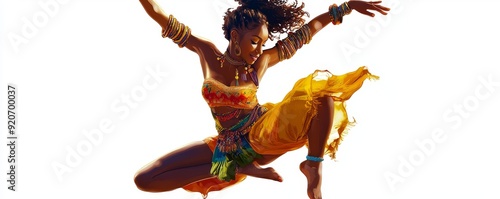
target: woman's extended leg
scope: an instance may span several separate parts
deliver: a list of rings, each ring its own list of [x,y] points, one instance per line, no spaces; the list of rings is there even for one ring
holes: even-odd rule
[[[137,187],[141,190],[151,192],[160,192],[173,190],[196,181],[211,177],[210,171],[211,165],[212,152],[206,143],[199,141],[176,150],[165,155],[147,165],[137,173],[134,180]]]
[[[330,97],[323,97],[318,99],[320,103],[318,106],[318,111],[316,116],[312,119],[308,133],[308,156],[319,157],[323,157],[324,153],[324,148],[329,136],[330,131],[332,127],[334,108],[334,100]],[[321,193],[321,174],[322,170],[321,166],[321,162],[317,162],[308,160],[304,160],[300,165],[300,169],[307,179],[308,184],[307,191],[309,198],[314,199],[318,199],[322,198]]]
[[[193,182],[208,178],[213,177],[210,173],[211,163],[213,153],[206,143],[200,141],[171,152],[154,161],[146,166],[137,173],[134,180],[137,187],[141,190],[151,192],[159,192],[170,191],[184,186]],[[240,173],[255,177],[281,181],[281,177],[275,172],[273,168],[262,168],[255,164],[251,164],[247,166],[239,169]]]

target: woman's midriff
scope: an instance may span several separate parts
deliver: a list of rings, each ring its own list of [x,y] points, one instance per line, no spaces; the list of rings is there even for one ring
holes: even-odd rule
[[[251,113],[252,111],[252,109],[242,109],[241,112],[238,117],[235,117],[226,121],[219,121],[222,127],[225,128],[229,128],[235,125],[242,119],[247,115]],[[218,114],[222,114],[232,112],[230,111],[235,111],[235,108],[229,107],[213,107],[215,108],[210,108],[212,109],[212,113]]]

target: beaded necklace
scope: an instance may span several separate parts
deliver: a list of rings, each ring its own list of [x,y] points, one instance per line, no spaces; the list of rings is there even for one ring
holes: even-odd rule
[[[243,61],[239,61],[232,59],[229,55],[227,51],[225,53],[217,58],[217,60],[219,60],[221,64],[220,67],[222,68],[225,61],[228,61],[231,65],[235,66],[235,85],[238,86],[239,86],[239,82],[240,76],[238,71],[238,67],[240,66],[244,66],[245,74],[241,74],[241,78],[243,81],[247,81],[247,75],[253,72],[254,71],[251,65],[250,65]]]

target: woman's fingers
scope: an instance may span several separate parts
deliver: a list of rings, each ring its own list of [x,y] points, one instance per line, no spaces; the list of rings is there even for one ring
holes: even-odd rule
[[[368,8],[366,9],[373,10],[374,10],[384,15],[386,15],[388,10],[389,12],[390,10],[390,8],[379,5],[382,1],[370,1],[372,2],[368,2],[366,3],[372,6],[368,6]],[[371,15],[369,16],[374,16],[372,15]]]
[[[367,10],[358,10],[358,12],[360,12],[362,14],[373,17],[376,15],[374,13],[370,12]]]
[[[384,15],[388,14],[387,13],[386,11],[388,11],[391,9],[378,5],[374,5],[371,9],[376,11]]]
[[[373,17],[376,15],[370,11],[375,11],[384,15],[387,15],[387,12],[390,11],[390,8],[380,5],[383,2],[381,1],[350,1],[350,3],[355,4],[352,8],[356,10],[360,13],[369,16]]]

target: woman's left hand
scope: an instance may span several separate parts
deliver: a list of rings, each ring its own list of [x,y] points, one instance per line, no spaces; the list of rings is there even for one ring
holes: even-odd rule
[[[375,16],[375,14],[369,11],[376,11],[384,15],[391,9],[380,5],[380,3],[383,1],[369,1],[369,2],[354,0],[350,0],[348,3],[349,7],[353,10],[355,10],[362,14],[373,17]]]

